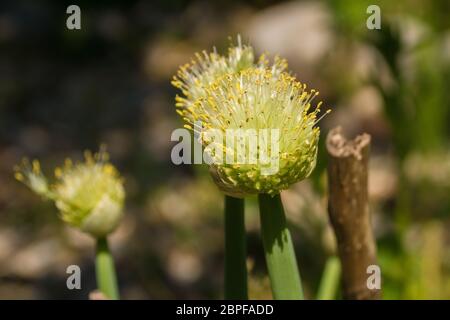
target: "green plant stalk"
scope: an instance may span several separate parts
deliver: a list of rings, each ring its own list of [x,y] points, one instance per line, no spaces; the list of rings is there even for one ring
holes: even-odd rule
[[[106,237],[102,237],[97,239],[96,256],[96,276],[98,288],[108,299],[117,300],[119,299],[119,295],[116,275],[113,258],[109,250],[107,239]]]
[[[281,199],[279,194],[273,197],[266,194],[260,194],[258,197],[259,202],[261,225],[261,229],[264,251],[274,299],[279,300],[294,300],[303,299],[303,293],[299,271],[296,260],[295,253],[290,233],[287,227],[285,215]]]
[[[327,259],[319,287],[317,297],[318,300],[332,300],[336,298],[337,289],[339,285],[341,273],[341,267],[339,258],[336,256],[332,256]]]
[[[228,196],[225,196],[225,277],[224,281],[225,289],[225,299],[244,300],[248,299],[247,277],[246,258],[246,238],[244,208],[244,199],[240,199]]]

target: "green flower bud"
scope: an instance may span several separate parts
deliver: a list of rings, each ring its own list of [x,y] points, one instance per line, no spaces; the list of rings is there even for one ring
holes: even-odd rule
[[[89,152],[85,152],[85,162],[73,164],[71,160],[67,159],[63,167],[54,169],[56,180],[54,184],[48,185],[47,180],[41,172],[39,162],[34,160],[31,166],[27,160],[22,161],[22,165],[15,168],[15,178],[24,183],[41,196],[53,200],[60,213],[61,219],[71,225],[97,238],[105,236],[115,230],[122,218],[125,195],[123,180],[113,165],[109,162],[108,155],[104,150],[94,155]]]

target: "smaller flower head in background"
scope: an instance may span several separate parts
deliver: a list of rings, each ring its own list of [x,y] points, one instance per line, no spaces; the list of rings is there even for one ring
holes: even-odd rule
[[[125,195],[123,180],[117,170],[109,161],[109,155],[102,147],[99,152],[93,155],[89,151],[85,151],[85,161],[81,163],[73,163],[70,159],[66,159],[64,166],[55,168],[55,182],[50,184],[42,172],[38,161],[34,160],[30,163],[26,158],[20,165],[15,167],[15,178],[26,185],[37,194],[53,201],[60,212],[61,219],[71,225],[97,238],[105,236],[115,230],[122,218]]]

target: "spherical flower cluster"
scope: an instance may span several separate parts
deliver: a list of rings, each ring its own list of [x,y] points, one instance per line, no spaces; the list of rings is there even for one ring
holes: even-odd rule
[[[73,164],[71,160],[67,159],[63,167],[55,169],[55,183],[49,184],[46,177],[42,174],[38,160],[30,162],[24,158],[21,165],[15,168],[15,175],[16,179],[26,184],[31,190],[45,198],[52,200],[59,210],[62,220],[97,238],[105,236],[115,230],[122,218],[125,195],[123,180],[116,169],[109,161],[109,155],[103,150],[93,155],[89,152],[85,152],[85,162]]]
[[[269,62],[264,54],[260,56],[256,63],[253,47],[241,44],[240,36],[238,38],[238,46],[228,48],[228,56],[219,55],[215,50],[209,54],[205,51],[196,54],[194,59],[191,62],[181,66],[178,71],[172,82],[173,85],[181,90],[183,96],[177,95],[176,100],[177,113],[182,116],[186,123],[185,127],[192,130],[196,121],[207,121],[205,113],[197,110],[199,106],[198,99],[206,96],[206,89],[220,77],[229,74],[237,73],[250,68],[257,68],[263,70],[268,67]],[[270,68],[272,75],[276,77],[287,69],[287,61],[276,56],[274,62]]]
[[[249,141],[250,137],[244,133],[253,134],[266,130],[279,132],[275,146],[268,143],[269,160],[278,160],[276,172],[265,174],[264,170],[267,164],[262,162],[230,163],[213,160],[223,159],[222,154],[236,152],[236,145],[227,145],[228,141],[215,142],[207,132],[198,132],[200,142],[206,147],[205,152],[213,159],[210,169],[214,180],[221,190],[229,195],[240,197],[250,194],[267,193],[272,195],[309,176],[315,166],[319,133],[319,129],[316,125],[319,120],[317,116],[320,111],[320,101],[316,108],[311,108],[312,101],[319,93],[314,90],[309,90],[286,71],[288,65],[284,59],[276,58],[271,66],[263,54],[255,64],[253,50],[250,46],[242,46],[239,40],[238,46],[230,48],[228,56],[221,56],[216,53],[198,55],[197,61],[188,66],[183,65],[172,83],[182,90],[184,97],[176,96],[177,112],[184,118],[186,128],[197,131],[196,123],[200,121],[204,130],[219,130],[225,135],[228,130],[240,130],[244,135],[244,140]],[[258,145],[255,152],[257,160],[262,158],[262,146]],[[243,148],[247,153],[251,152],[248,144],[243,144]],[[207,148],[211,144],[215,144],[215,148]]]

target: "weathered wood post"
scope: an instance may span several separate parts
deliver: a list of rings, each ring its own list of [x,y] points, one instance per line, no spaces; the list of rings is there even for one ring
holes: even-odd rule
[[[328,170],[328,188],[329,194],[328,209],[329,217],[337,239],[338,251],[342,266],[343,298],[348,299],[380,299],[382,290],[368,288],[367,282],[369,275],[366,269],[371,265],[376,265],[376,245],[372,231],[368,200],[368,166],[371,136],[363,133],[352,140],[348,140],[343,136],[341,127],[337,127],[330,131],[327,137],[326,144],[329,157]]]

